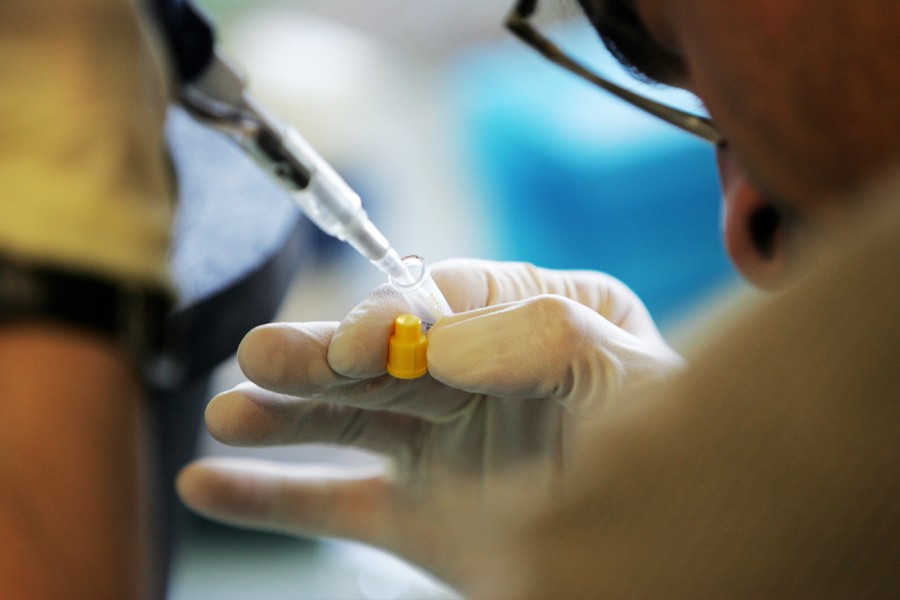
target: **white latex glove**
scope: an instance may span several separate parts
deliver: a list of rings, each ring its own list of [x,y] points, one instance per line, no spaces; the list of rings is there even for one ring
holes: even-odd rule
[[[348,473],[337,467],[283,466],[207,459],[188,467],[178,480],[182,498],[195,510],[231,523],[295,533],[345,537],[384,547],[453,582],[463,572],[466,541],[461,538],[460,517],[477,515],[502,495],[506,476],[524,467],[535,482],[535,496],[553,494],[565,472],[581,422],[598,414],[629,385],[663,377],[681,365],[681,359],[664,342],[642,303],[623,283],[599,272],[551,272],[527,264],[458,260],[436,264],[431,272],[456,313],[439,321],[429,333],[429,375],[417,380],[397,380],[385,373],[387,342],[395,316],[408,310],[403,299],[387,286],[378,288],[340,323],[273,324],[254,329],[242,342],[238,356],[244,373],[252,382],[215,397],[207,409],[206,424],[214,437],[231,445],[326,443],[352,445],[393,458],[393,478],[381,473]]]

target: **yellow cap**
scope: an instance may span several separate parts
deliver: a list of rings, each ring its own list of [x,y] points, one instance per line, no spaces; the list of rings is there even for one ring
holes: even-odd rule
[[[413,379],[423,376],[427,371],[427,361],[426,357],[427,339],[421,329],[421,321],[419,317],[409,314],[398,316],[394,321],[394,331],[390,338],[388,355],[387,370],[392,376],[402,379]]]

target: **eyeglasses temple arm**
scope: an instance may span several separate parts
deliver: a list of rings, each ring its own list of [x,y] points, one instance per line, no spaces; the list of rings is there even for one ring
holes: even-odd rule
[[[711,120],[656,102],[598,76],[580,63],[566,55],[558,46],[535,30],[525,19],[523,15],[514,9],[507,17],[506,26],[511,32],[550,61],[575,74],[621,99],[687,132],[697,136],[718,146],[724,142],[724,138]]]

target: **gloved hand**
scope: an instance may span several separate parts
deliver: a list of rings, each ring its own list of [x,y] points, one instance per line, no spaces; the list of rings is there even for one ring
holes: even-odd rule
[[[466,541],[460,540],[460,515],[475,515],[502,494],[508,474],[524,470],[534,481],[535,495],[555,493],[566,468],[582,422],[601,413],[627,386],[665,376],[682,364],[680,357],[666,345],[641,302],[624,284],[600,272],[554,272],[525,264],[459,260],[436,264],[431,272],[456,313],[437,322],[429,334],[428,375],[416,380],[397,380],[385,373],[387,342],[395,316],[407,311],[404,299],[386,285],[376,290],[339,323],[271,324],[247,334],[237,354],[245,375],[253,382],[215,397],[207,409],[206,422],[213,437],[232,445],[323,443],[350,445],[386,455],[393,459],[393,473],[348,473],[337,467],[279,466],[241,461],[205,460],[188,467],[178,479],[183,500],[197,511],[228,522],[286,532],[345,537],[383,547],[426,567],[452,583],[463,572]]]

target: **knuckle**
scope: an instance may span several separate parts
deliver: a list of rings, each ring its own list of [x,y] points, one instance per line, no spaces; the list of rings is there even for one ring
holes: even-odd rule
[[[544,335],[549,335],[552,339],[569,340],[580,336],[583,324],[579,314],[582,307],[573,301],[561,296],[553,295],[543,295],[535,297],[527,302],[530,317]]]

